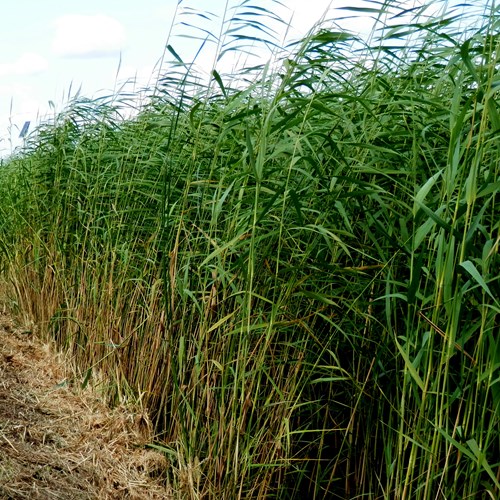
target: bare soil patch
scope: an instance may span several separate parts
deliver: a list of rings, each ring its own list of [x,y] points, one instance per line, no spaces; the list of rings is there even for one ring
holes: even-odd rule
[[[168,464],[162,454],[143,447],[151,438],[146,416],[121,408],[110,411],[92,391],[72,387],[65,381],[63,364],[51,349],[37,340],[32,330],[17,326],[0,305],[0,499],[154,499],[173,498],[164,486],[164,472]]]

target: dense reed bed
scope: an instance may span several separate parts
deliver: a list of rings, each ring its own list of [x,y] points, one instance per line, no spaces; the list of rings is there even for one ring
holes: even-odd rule
[[[147,104],[128,120],[119,118],[125,97],[102,100],[75,100],[54,122],[40,127],[20,152],[6,161],[0,171],[0,244],[2,271],[12,285],[16,306],[40,325],[43,334],[71,353],[77,383],[97,385],[112,403],[127,401],[147,408],[159,437],[153,445],[168,454],[168,479],[182,498],[497,498],[500,494],[500,308],[499,209],[500,135],[499,8],[492,2],[463,9],[449,7],[429,18],[426,6],[402,11],[399,2],[371,2],[365,11],[379,20],[370,38],[358,38],[325,22],[302,41],[275,55],[275,63],[226,77],[215,70],[208,84],[171,47],[167,53],[175,59],[151,90]],[[270,46],[266,25],[274,6],[257,0],[241,5],[220,36],[220,52],[258,37]]]

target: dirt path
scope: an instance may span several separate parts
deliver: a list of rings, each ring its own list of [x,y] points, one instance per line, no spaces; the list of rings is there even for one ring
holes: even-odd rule
[[[140,415],[133,415],[122,409],[111,411],[104,407],[90,391],[76,391],[65,384],[63,365],[54,354],[37,340],[29,329],[16,326],[0,306],[0,499],[152,499],[173,498],[160,483],[166,466],[163,456],[142,446],[150,437]]]

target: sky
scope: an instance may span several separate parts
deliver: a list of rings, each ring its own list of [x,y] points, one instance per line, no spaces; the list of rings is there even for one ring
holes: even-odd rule
[[[191,24],[210,31],[218,30],[227,3],[232,6],[243,1],[211,0],[86,0],[17,0],[5,3],[2,9],[2,29],[0,33],[0,154],[7,154],[23,141],[18,136],[26,121],[31,121],[31,131],[37,122],[62,110],[69,97],[80,91],[80,95],[92,98],[99,95],[109,95],[118,90],[123,82],[135,79],[136,89],[147,84],[154,74],[154,70],[162,56],[167,40],[184,60],[190,60],[202,42],[183,38],[183,34],[204,36],[203,32],[190,30],[186,25]],[[270,0],[253,0],[259,5],[268,6],[269,10],[292,24],[287,39],[299,39],[328,11],[328,17],[346,15],[338,11],[328,10],[331,3],[338,7],[344,5],[362,5],[361,0],[282,0],[288,9],[281,9]],[[346,26],[353,31],[369,32],[373,22],[369,17],[362,17]],[[209,46],[198,62],[209,72],[212,66],[213,60]],[[212,12],[214,21],[198,16],[194,9]],[[284,27],[277,26],[278,38],[282,38]],[[232,70],[221,62],[220,72]]]

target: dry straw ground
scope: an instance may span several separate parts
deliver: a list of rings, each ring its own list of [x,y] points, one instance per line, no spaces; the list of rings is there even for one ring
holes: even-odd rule
[[[48,346],[40,343],[31,329],[17,325],[1,305],[0,314],[0,499],[149,499],[172,498],[162,484],[166,464],[163,456],[142,446],[152,437],[142,415],[121,408],[111,411],[102,404],[95,393],[79,390],[66,383],[63,363]]]

